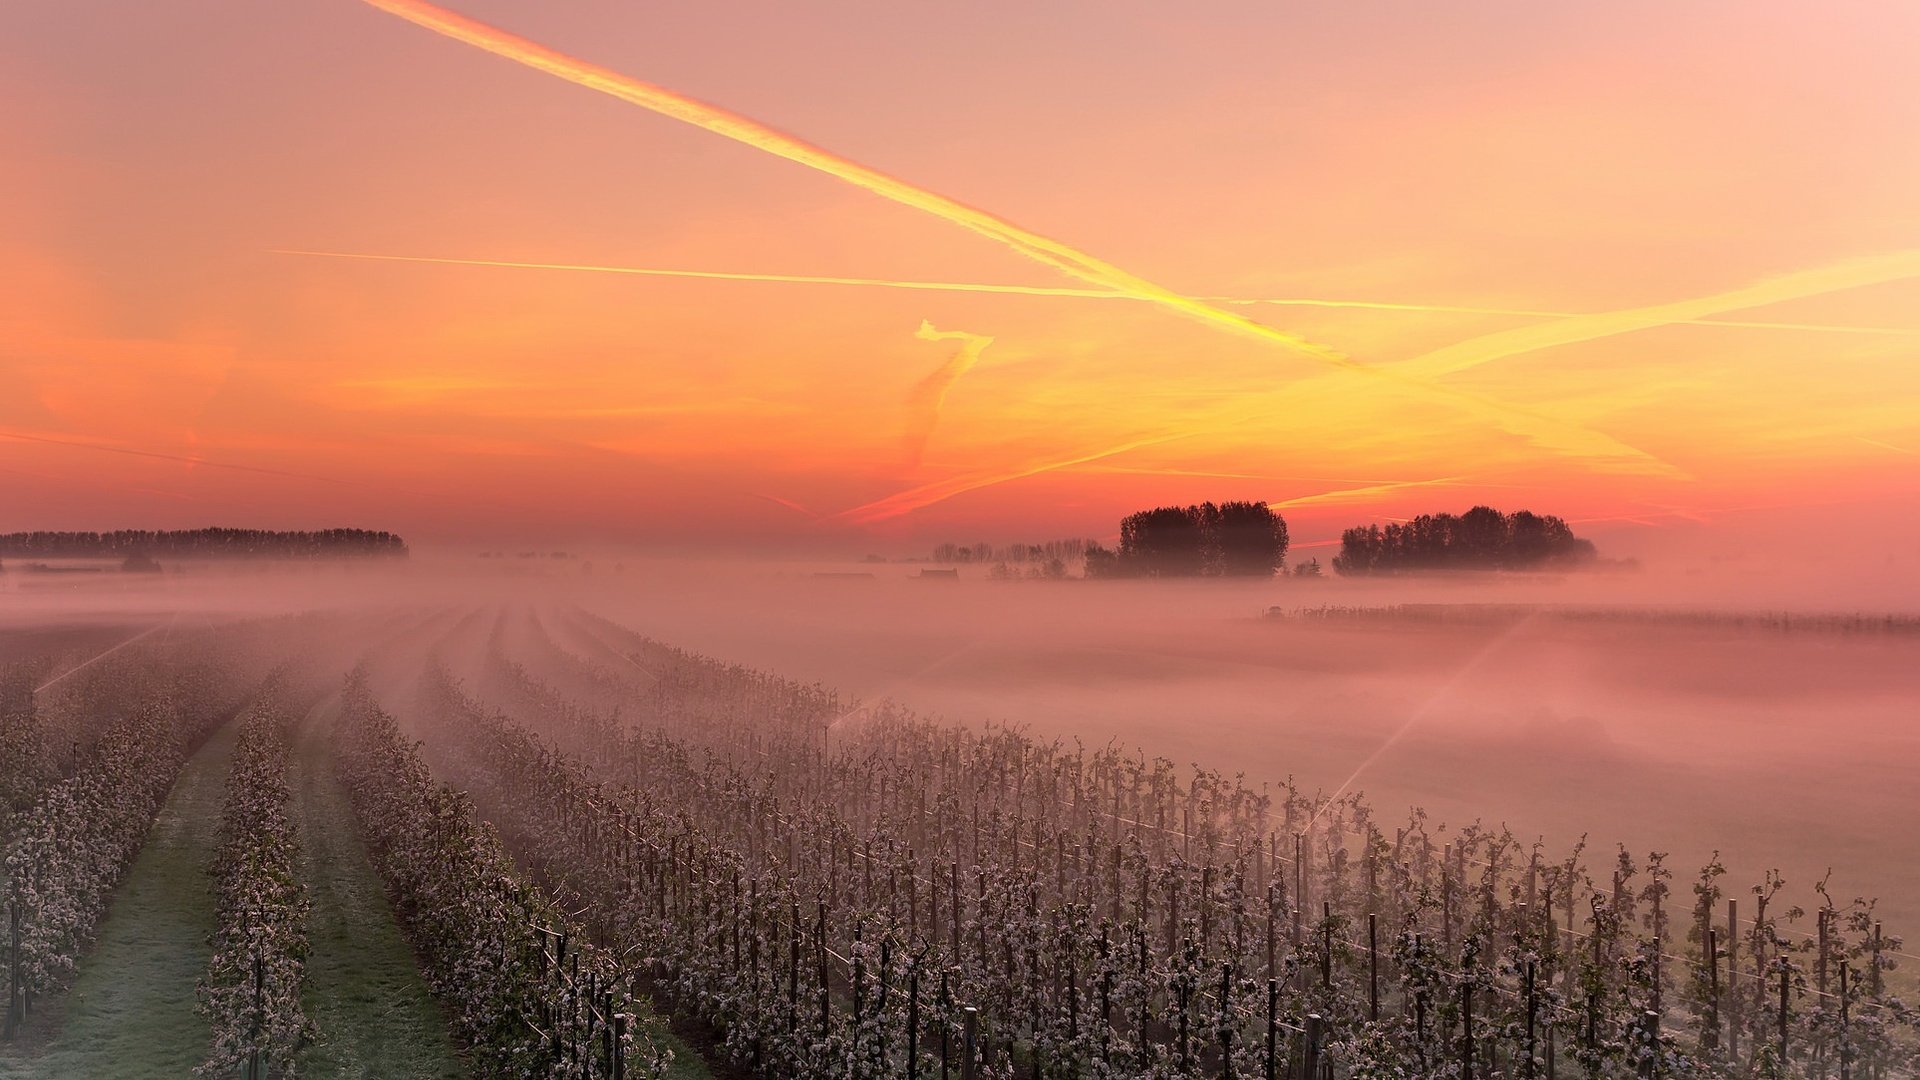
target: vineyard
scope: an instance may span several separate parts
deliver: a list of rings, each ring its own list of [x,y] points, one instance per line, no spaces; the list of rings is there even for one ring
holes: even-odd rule
[[[196,823],[212,840],[203,875],[207,935],[178,994],[196,1002],[206,1035],[193,1067],[208,1076],[320,1075],[356,1044],[375,1058],[378,1017],[340,1009],[325,986],[338,883],[316,879],[313,843],[339,843],[380,896],[379,916],[410,952],[421,1022],[441,1028],[450,1050],[439,1064],[370,1060],[351,1075],[425,1075],[432,1069],[492,1077],[1034,1078],[1909,1077],[1920,1065],[1899,936],[1883,929],[1872,904],[1824,882],[1732,882],[1717,863],[1680,869],[1657,852],[1549,847],[1502,828],[1442,826],[1427,816],[1173,762],[1130,748],[1040,740],[1013,726],[964,727],[683,651],[577,608],[490,608],[294,618],[129,634],[107,653],[49,634],[39,650],[13,643],[0,678],[0,819],[7,921],[0,957],[8,997],[0,1076],[60,1076],[63,998],[112,961],[103,931],[183,767],[221,731],[233,732],[221,809]],[[170,1075],[158,1065],[99,1075]]]

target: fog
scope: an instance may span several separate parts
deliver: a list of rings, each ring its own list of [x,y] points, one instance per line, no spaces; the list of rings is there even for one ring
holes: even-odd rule
[[[374,658],[392,695],[432,656],[475,678],[490,647],[542,673],[571,656],[618,669],[620,652],[577,616],[586,611],[668,644],[969,724],[995,720],[1088,746],[1110,743],[1259,780],[1290,778],[1309,791],[1361,790],[1388,824],[1419,805],[1437,822],[1502,824],[1558,849],[1584,835],[1598,864],[1621,842],[1636,854],[1667,851],[1681,891],[1710,852],[1721,852],[1734,896],[1776,867],[1799,902],[1829,870],[1836,899],[1877,895],[1891,933],[1920,923],[1920,842],[1909,825],[1920,749],[1920,634],[1914,625],[1739,622],[1733,614],[1903,613],[1873,593],[1720,572],[1603,574],[1560,580],[1164,582],[989,581],[979,568],[963,568],[959,580],[917,579],[919,565],[656,561],[610,556],[500,560],[447,551],[391,566],[188,565],[163,575],[6,573],[0,587],[0,660],[56,651],[70,665],[131,636],[198,623],[314,609],[387,612],[389,631]],[[1368,610],[1331,619],[1299,616],[1328,608]],[[1402,604],[1494,606],[1388,609]]]

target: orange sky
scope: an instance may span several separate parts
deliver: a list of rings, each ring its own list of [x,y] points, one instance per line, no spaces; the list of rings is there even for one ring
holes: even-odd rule
[[[927,540],[1106,534],[1124,511],[1156,502],[1259,497],[1282,505],[1307,540],[1357,521],[1483,502],[1562,513],[1622,538],[1761,506],[1916,507],[1920,481],[1920,78],[1910,70],[1920,12],[1887,3],[1217,5],[1184,14],[1162,4],[795,5],[469,2],[457,11],[579,60],[697,99],[818,148],[818,160],[770,135],[741,142],[424,29],[359,0],[283,4],[22,0],[0,11],[0,528],[356,524],[457,541],[497,531],[675,543],[712,535],[907,550]],[[705,277],[316,257],[292,250],[715,274]],[[757,277],[1036,287],[956,290]],[[1371,307],[1228,302],[1273,299],[1355,301]]]

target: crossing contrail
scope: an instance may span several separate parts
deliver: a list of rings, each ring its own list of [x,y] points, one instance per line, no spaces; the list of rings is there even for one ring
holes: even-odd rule
[[[1529,410],[1503,405],[1464,391],[1416,380],[1359,362],[1336,349],[1171,290],[1061,242],[1023,228],[1001,218],[851,160],[736,113],[581,60],[421,0],[363,0],[367,4],[452,39],[827,174],[886,199],[931,214],[1086,283],[1156,305],[1187,318],[1282,347],[1325,364],[1446,400],[1508,431],[1562,453],[1614,462],[1627,461],[1639,470],[1675,474],[1673,467],[1614,438]]]
[[[0,438],[97,451],[234,471],[344,485],[353,482],[318,475],[218,461],[190,455],[171,454],[134,448],[0,430]]]
[[[1666,303],[1588,315],[1471,338],[1389,366],[1391,371],[1412,379],[1438,378],[1507,357],[1701,318],[1719,312],[1744,309],[1920,277],[1920,250],[1908,250],[1854,258],[1783,274],[1725,292]]]
[[[1920,251],[1911,250],[1856,258],[1778,275],[1753,284],[1697,298],[1568,318],[1563,322],[1481,335],[1391,365],[1389,369],[1424,378],[1442,377],[1499,360],[1558,346],[1606,338],[1712,314],[1920,277]],[[1138,434],[1114,449],[1092,452],[1093,457],[1064,459],[1055,465],[1002,471],[997,478],[969,484],[915,488],[869,506],[905,507],[894,512],[908,512],[961,493],[1068,467],[1177,437],[1179,432],[1143,440]],[[1226,423],[1268,414],[1281,402],[1294,403],[1335,389],[1329,380],[1317,379],[1293,384],[1227,415]]]
[[[832,515],[824,520],[859,524],[867,524],[899,516],[970,491],[1094,461],[1142,448],[1188,437],[1187,432],[1143,438],[1117,446],[1064,458],[1052,459],[1005,468],[977,472],[921,485]]]
[[[994,341],[994,337],[959,331],[941,331],[924,319],[915,336],[922,341],[958,340],[962,345],[954,355],[916,385],[907,402],[908,411],[907,446],[910,463],[917,467],[940,417],[946,396],[953,385],[977,364],[982,354]]]
[[[355,260],[745,282],[849,286],[903,290],[998,294],[1140,302],[1138,296],[1105,289],[985,283],[636,267],[616,265],[519,261],[274,248],[272,254]],[[1540,309],[1322,298],[1257,298],[1211,295],[1195,299],[1237,306],[1259,305],[1420,313],[1463,314],[1562,320],[1591,318],[1601,314]],[[1670,320],[1673,324],[1773,330],[1893,336],[1920,336],[1920,328],[1843,325],[1816,323],[1695,318]]]

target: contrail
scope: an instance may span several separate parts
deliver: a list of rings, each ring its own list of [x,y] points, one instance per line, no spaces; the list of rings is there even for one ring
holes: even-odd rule
[[[194,456],[170,454],[109,445],[26,434],[12,431],[0,431],[0,438],[91,450],[258,474],[317,481],[336,484],[351,485],[350,481],[310,474],[216,461]]]
[[[960,349],[947,361],[924,378],[910,393],[907,404],[908,412],[907,445],[910,464],[917,468],[940,417],[946,396],[953,385],[977,364],[982,354],[994,341],[993,337],[958,331],[940,331],[928,321],[923,320],[915,335],[921,341],[957,340],[962,343]]]
[[[772,495],[760,493],[750,493],[755,497],[771,502],[812,519],[817,519],[821,515],[791,500]]]
[[[1052,460],[1004,469],[977,472],[923,485],[834,514],[826,520],[863,524],[899,516],[970,491],[1101,459],[1144,447],[1189,437],[1190,432],[1144,438],[1115,447],[1060,460]]]
[[[292,249],[270,249],[271,254],[372,261],[575,272],[747,282],[832,285],[912,290],[1137,301],[1141,298],[1113,290],[992,283],[957,282],[636,267],[614,265],[535,262]],[[1577,319],[1593,317],[1596,313],[1424,303],[1312,298],[1252,298],[1228,296],[1198,296],[1203,301],[1242,306],[1261,305],[1424,313],[1489,315],[1550,319]],[[1920,336],[1920,328],[1862,326],[1700,318],[1671,320],[1676,324],[1759,329],[1897,336]]]
[[[1417,481],[1377,483],[1361,487],[1338,489],[1270,503],[1276,509],[1303,506],[1361,498],[1412,488],[1459,485],[1467,482],[1469,478],[1462,476],[1454,476]]]
[[[1673,474],[1673,467],[1619,441],[1528,410],[1503,406],[1464,391],[1422,382],[1361,363],[1333,348],[1168,289],[1076,249],[982,211],[835,154],[733,112],[578,59],[421,0],[363,0],[372,6],[458,41],[820,171],[886,199],[936,216],[1082,281],[1159,306],[1191,319],[1278,345],[1337,368],[1396,383],[1451,401],[1505,429],[1560,452],[1600,459],[1633,459],[1642,467]]]
[[[381,489],[367,482],[322,475],[226,462],[189,455],[172,454],[126,447],[0,430],[0,438],[96,451],[253,474],[311,481],[351,488],[387,490],[394,494],[441,501],[461,501],[463,505],[471,505],[477,495],[403,489]],[[156,491],[152,493],[187,499],[196,498],[182,493]],[[502,505],[482,498],[488,505]]]
[[[392,262],[576,272],[747,282],[809,284],[887,288],[908,290],[1012,294],[1034,296],[1132,300],[1127,294],[1102,289],[880,279],[873,278],[646,268],[596,264],[573,264],[377,254],[293,249],[271,249],[271,254]]]
[[[1441,377],[1515,355],[1696,319],[1719,312],[1757,307],[1785,301],[1920,277],[1920,249],[1851,259],[1779,275],[1748,286],[1716,294],[1658,305],[1594,314],[1479,336],[1390,365],[1389,371],[1416,380]]]
[[[1758,306],[1920,276],[1920,251],[1904,251],[1886,255],[1863,257],[1779,275],[1749,286],[1698,298],[1570,318],[1560,323],[1482,335],[1391,365],[1389,369],[1421,377],[1438,377],[1463,371],[1491,362],[1556,346],[1598,339],[1669,324],[1684,318]],[[1325,379],[1291,385],[1266,398],[1256,409],[1230,414],[1233,421],[1268,414],[1278,401],[1289,401],[1333,388]],[[1008,480],[1035,475],[1035,470],[1008,474]],[[1138,444],[1129,442],[1125,447],[1095,455],[1106,457]]]
[[[1891,451],[1910,456],[1920,456],[1920,452],[1883,441],[1861,436],[1854,436],[1855,440],[1864,444],[1878,448]]]

